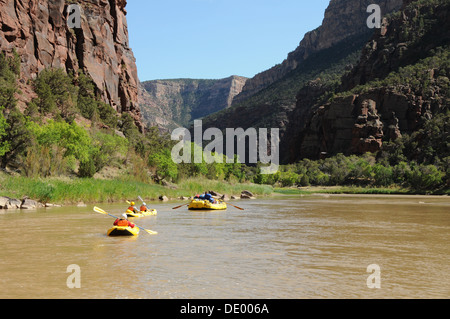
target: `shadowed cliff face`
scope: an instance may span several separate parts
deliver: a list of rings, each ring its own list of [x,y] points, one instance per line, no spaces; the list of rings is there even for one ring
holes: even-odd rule
[[[406,1],[402,11],[383,21],[381,29],[377,31],[364,47],[359,62],[344,76],[336,97],[326,104],[318,104],[313,100],[327,90],[312,82],[305,86],[298,94],[296,109],[291,113],[292,120],[287,131],[290,139],[285,139],[282,148],[285,162],[297,161],[303,158],[317,158],[338,153],[355,154],[379,151],[384,142],[394,140],[403,134],[410,134],[422,128],[426,120],[441,112],[450,105],[447,80],[450,76],[445,53],[450,43],[450,10],[449,1],[417,2],[407,6],[412,1]]]
[[[67,2],[62,0],[48,0],[44,1],[30,0],[0,0],[0,50],[11,52],[14,48],[21,57],[21,89],[25,94],[20,97],[22,103],[30,100],[26,83],[28,79],[34,79],[40,71],[46,68],[62,68],[68,71],[72,70],[76,72],[81,69],[93,79],[98,93],[104,101],[114,107],[119,113],[126,112],[131,114],[139,128],[143,129],[140,112],[137,102],[138,98],[138,80],[135,59],[129,45],[125,6],[126,0],[83,0],[77,1],[81,8],[81,29],[70,29],[67,25]]]
[[[312,54],[321,50],[327,49],[348,38],[367,32],[367,26],[366,21],[368,16],[367,7],[371,4],[376,4],[380,5],[382,16],[400,8],[403,0],[331,0],[327,9],[321,26],[314,30],[306,33],[296,50],[290,53],[284,61],[270,69],[260,73],[248,80],[242,91],[234,100],[234,104],[241,102],[263,89],[284,77]]]

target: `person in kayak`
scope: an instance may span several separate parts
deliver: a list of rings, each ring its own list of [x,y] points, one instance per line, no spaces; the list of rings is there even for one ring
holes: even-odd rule
[[[140,212],[135,206],[135,202],[131,202],[129,208],[128,206],[127,213],[128,211],[132,213],[139,214]]]
[[[140,207],[140,212],[142,213],[143,212],[147,212],[148,210],[147,205],[146,207],[143,203]]]
[[[114,223],[114,226],[130,227],[132,228],[136,227],[134,226],[136,225],[128,221],[127,216],[125,213],[123,214],[122,214],[121,218],[116,219]]]

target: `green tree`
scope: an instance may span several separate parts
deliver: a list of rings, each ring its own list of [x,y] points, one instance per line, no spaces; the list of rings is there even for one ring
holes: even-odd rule
[[[8,56],[4,53],[0,51],[0,107],[3,107],[8,110],[14,108],[16,104],[16,100],[15,95],[17,91],[17,85],[16,81],[19,74],[20,68],[20,58],[14,50],[13,56]]]
[[[431,190],[438,189],[443,183],[443,179],[446,173],[439,171],[435,165],[425,165],[422,164],[414,166],[409,174],[408,178],[408,182],[411,187],[416,190]]]
[[[7,122],[2,126],[6,129],[4,134],[0,138],[0,145],[3,145],[5,151],[1,157],[1,167],[6,168],[11,163],[15,162],[22,155],[33,139],[32,133],[29,129],[28,121],[24,115],[15,107],[3,116]]]
[[[169,149],[164,149],[159,152],[151,154],[148,159],[149,166],[153,167],[157,176],[163,179],[169,179],[173,181],[177,179],[178,175],[178,169],[177,164],[174,163],[171,157],[171,153]]]
[[[3,107],[0,107],[0,157],[4,156],[6,152],[10,151],[9,150],[10,144],[9,146],[9,141],[5,140],[5,137],[7,137],[7,131],[9,127],[9,126],[6,119],[3,114]]]
[[[49,120],[48,124],[44,125],[39,125],[33,122],[30,123],[30,127],[33,133],[36,137],[37,142],[41,145],[49,146],[56,145],[66,150],[64,155],[65,157],[72,156],[79,160],[81,162],[87,162],[89,159],[90,151],[92,144],[92,140],[87,131],[75,123],[57,122],[58,121]]]
[[[375,185],[380,186],[390,186],[393,182],[393,172],[391,166],[386,166],[378,163],[374,165],[372,169],[375,182]]]
[[[38,107],[40,112],[44,114],[51,113],[56,113],[60,115],[65,119],[72,121],[77,109],[77,94],[78,88],[73,83],[72,77],[64,72],[63,69],[57,68],[59,69],[45,69],[40,72],[34,83],[35,92],[37,93],[38,97],[35,102]]]

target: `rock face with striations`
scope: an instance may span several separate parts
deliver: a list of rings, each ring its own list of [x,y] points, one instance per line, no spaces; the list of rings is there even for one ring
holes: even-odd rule
[[[297,68],[297,66],[313,53],[325,49],[329,48],[345,39],[367,32],[367,27],[366,20],[369,15],[366,11],[370,4],[379,4],[383,15],[400,8],[402,4],[402,0],[331,0],[327,9],[321,26],[314,30],[306,33],[296,50],[290,53],[284,61],[268,70],[260,73],[247,81],[241,93],[235,98],[234,103],[239,103],[287,75],[291,71]]]
[[[140,92],[140,105],[144,118],[148,125],[156,125],[162,128],[169,128],[175,123],[182,125],[187,126],[191,120],[197,119],[221,110],[230,107],[235,96],[240,93],[247,79],[247,78],[239,76],[231,76],[227,78],[216,80],[186,79],[158,80],[146,81],[141,83],[143,92]],[[164,114],[161,116],[155,116],[158,114]]]
[[[70,29],[67,24],[67,2],[62,0],[0,0],[0,50],[8,52],[17,51],[21,58],[21,90],[26,93],[20,98],[25,102],[31,98],[27,95],[26,80],[35,78],[39,72],[46,68],[60,68],[77,71],[81,69],[92,78],[96,86],[97,92],[105,102],[109,104],[119,112],[127,112],[131,114],[139,128],[143,129],[138,103],[138,82],[137,69],[134,56],[129,46],[126,16],[126,0],[81,0],[77,1],[81,10],[81,28]]]
[[[448,47],[450,40],[450,6],[448,1],[424,2],[416,2],[408,6],[406,5],[412,1],[406,1],[401,12],[389,19],[384,19],[381,29],[377,31],[362,50],[360,61],[343,78],[339,91],[345,93],[324,104],[317,104],[314,99],[327,90],[314,90],[315,83],[311,82],[301,90],[297,96],[297,105],[292,114],[293,119],[287,133],[291,138],[283,145],[285,162],[297,161],[302,158],[319,158],[324,155],[333,155],[338,153],[355,154],[379,151],[384,141],[394,140],[403,134],[410,134],[422,128],[425,119],[430,119],[450,103],[443,82],[450,76],[448,67],[441,67],[437,64],[424,70],[421,76],[411,74],[406,82],[391,82],[391,84],[374,84],[370,87],[370,81],[384,79],[395,74],[404,66],[410,70],[421,70],[420,61],[425,58],[432,57],[439,52],[438,46]],[[361,85],[366,85],[365,89],[357,89]]]

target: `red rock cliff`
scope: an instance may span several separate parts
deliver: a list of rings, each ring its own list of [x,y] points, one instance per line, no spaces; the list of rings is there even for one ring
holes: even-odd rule
[[[14,49],[18,52],[21,58],[21,87],[25,93],[21,98],[26,101],[27,95],[26,83],[28,79],[32,79],[45,68],[63,68],[67,71],[83,69],[85,73],[91,76],[102,99],[111,105],[119,112],[128,112],[133,116],[139,128],[143,129],[140,112],[137,101],[138,97],[138,82],[137,69],[134,56],[129,46],[125,6],[126,0],[77,0],[81,10],[81,28],[70,29],[67,24],[68,13],[67,8],[68,4],[75,1],[51,0],[40,1],[34,0],[0,0],[0,50],[10,52]]]

